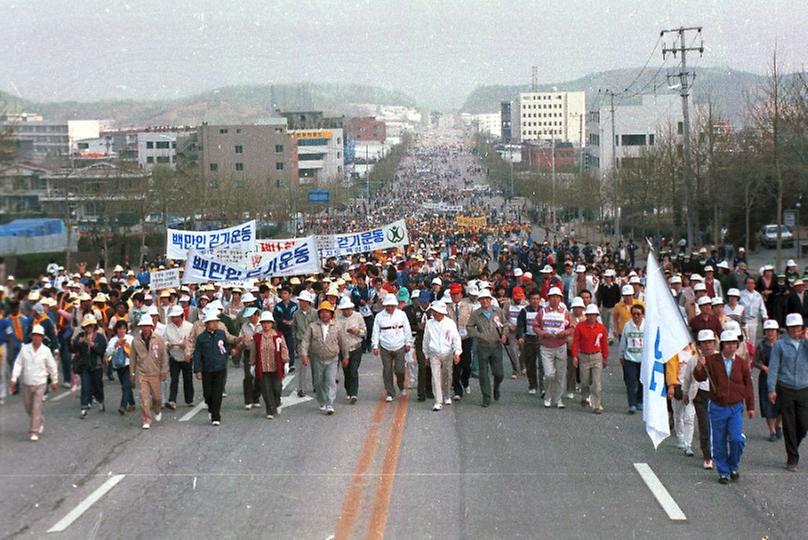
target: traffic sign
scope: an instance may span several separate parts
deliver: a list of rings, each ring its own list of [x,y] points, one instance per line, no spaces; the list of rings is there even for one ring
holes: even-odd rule
[[[794,227],[796,223],[796,211],[792,210],[788,210],[783,212],[783,224],[790,229]]]
[[[330,201],[330,194],[328,190],[323,190],[309,189],[308,194],[308,201],[311,203],[315,203],[328,204]]]

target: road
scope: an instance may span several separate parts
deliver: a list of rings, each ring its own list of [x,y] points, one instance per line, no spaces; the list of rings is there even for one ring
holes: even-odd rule
[[[45,403],[46,432],[38,444],[27,441],[24,411],[17,399],[0,408],[0,538],[153,538],[204,537],[239,538],[252,536],[324,539],[331,537],[444,538],[540,537],[587,538],[655,537],[660,538],[801,538],[808,526],[804,503],[805,475],[784,472],[782,443],[766,443],[766,430],[760,418],[745,423],[748,440],[739,483],[719,486],[713,473],[702,470],[699,457],[685,458],[668,439],[654,453],[639,416],[626,416],[620,367],[612,363],[605,374],[605,414],[599,417],[571,402],[565,410],[545,409],[536,395],[528,395],[525,378],[504,381],[502,400],[483,410],[475,380],[471,397],[437,412],[409,397],[387,405],[383,400],[379,360],[366,354],[361,369],[360,401],[352,406],[341,401],[333,418],[320,415],[314,400],[288,406],[276,420],[264,420],[262,412],[242,410],[239,371],[231,368],[221,427],[211,427],[203,410],[184,423],[178,420],[191,409],[168,410],[151,431],[141,431],[139,415],[92,411],[87,420],[78,419],[78,398],[72,395]],[[671,521],[636,472],[634,463],[647,463],[684,512],[687,521]],[[61,533],[46,533],[98,488],[111,481],[112,475],[125,475]],[[110,406],[118,401],[118,383],[105,385]]]

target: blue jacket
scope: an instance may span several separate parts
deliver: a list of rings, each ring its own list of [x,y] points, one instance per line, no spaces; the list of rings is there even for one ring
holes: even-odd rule
[[[195,373],[202,372],[215,372],[225,370],[227,366],[229,347],[226,335],[224,331],[217,329],[212,333],[205,330],[197,337],[193,356],[193,369]]]
[[[279,302],[274,308],[273,313],[277,330],[285,335],[292,333],[292,326],[281,321],[288,320],[293,320],[294,314],[298,309],[298,305],[291,300],[287,306],[283,302]]]
[[[783,336],[773,345],[769,361],[768,382],[768,392],[774,392],[778,383],[788,389],[800,390],[808,387],[808,340],[800,340],[798,350],[794,347],[789,336]]]

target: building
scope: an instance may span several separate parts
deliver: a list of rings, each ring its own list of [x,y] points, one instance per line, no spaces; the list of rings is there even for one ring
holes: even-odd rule
[[[172,131],[156,130],[154,131],[145,131],[137,133],[137,154],[138,166],[143,169],[151,169],[157,165],[162,165],[172,169],[176,169],[177,153],[177,141],[178,131]]]
[[[478,133],[485,135],[497,140],[502,137],[502,124],[501,113],[483,113],[473,115],[471,124],[475,126]]]
[[[344,117],[326,117],[322,111],[297,111],[281,113],[281,116],[286,120],[286,124],[289,130],[304,130],[327,129],[343,129]]]
[[[384,121],[375,119],[377,118],[369,116],[366,117],[353,117],[348,119],[345,126],[345,136],[355,141],[385,143],[386,137],[386,125]]]
[[[505,144],[509,144],[513,141],[512,120],[512,103],[508,101],[501,102],[500,115],[501,126],[500,130],[502,142]]]
[[[342,180],[344,176],[344,150],[343,131],[340,127],[333,129],[297,129],[289,131],[296,150],[297,180],[300,185],[322,185],[331,184]]]
[[[295,153],[295,142],[286,126],[286,120],[282,118],[273,118],[263,124],[202,125],[198,128],[199,162],[202,174],[210,180],[244,179],[265,181],[275,187],[288,187],[292,181],[296,180]]]
[[[43,177],[54,172],[45,168],[17,163],[4,168],[0,177],[0,221],[5,222],[8,217],[23,217],[38,216],[42,212],[38,196],[46,190],[46,184]]]
[[[29,113],[7,114],[0,116],[0,127],[10,128],[11,134],[11,139],[15,141],[18,152],[17,158],[21,160],[34,161],[42,161],[55,158],[62,160],[66,163],[70,155],[77,150],[76,141],[99,137],[102,123],[97,120],[46,121],[41,115]]]
[[[571,143],[580,147],[585,144],[585,92],[570,92],[554,91],[552,92],[521,92],[516,107],[516,111],[511,111],[513,125],[517,128],[519,137],[515,140],[522,142],[541,140],[553,140]]]
[[[576,166],[576,150],[571,143],[561,142],[553,144],[540,141],[542,142],[531,142],[523,143],[521,147],[521,163],[531,170],[549,171],[555,168],[556,171],[570,170]]]
[[[615,166],[619,168],[630,160],[639,157],[643,149],[654,146],[657,140],[670,134],[676,137],[681,136],[683,128],[681,118],[681,98],[675,94],[640,96],[627,103],[614,106],[614,132],[612,128],[612,117],[609,105],[605,105],[589,113],[587,124],[588,137],[586,150],[589,171],[597,176],[601,177],[609,173]]]

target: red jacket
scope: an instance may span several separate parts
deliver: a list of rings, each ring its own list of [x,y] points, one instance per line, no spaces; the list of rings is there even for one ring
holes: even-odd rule
[[[755,410],[755,401],[750,368],[747,362],[738,356],[734,355],[730,377],[728,379],[722,356],[719,352],[707,358],[705,365],[698,364],[693,371],[694,378],[698,381],[710,380],[709,399],[721,406],[731,406],[745,400],[747,410]]]
[[[602,323],[597,322],[591,327],[585,319],[576,325],[574,331],[572,353],[573,358],[577,358],[581,353],[586,354],[594,354],[599,352],[602,354],[604,365],[608,362],[608,339],[606,327]]]
[[[284,339],[282,335],[276,331],[275,335],[273,336],[275,356],[275,374],[280,379],[284,379],[285,370],[284,359],[283,361],[281,350],[281,343]],[[255,346],[255,377],[259,380],[263,377],[261,355],[261,345],[263,337],[262,332],[258,332],[252,336]]]

